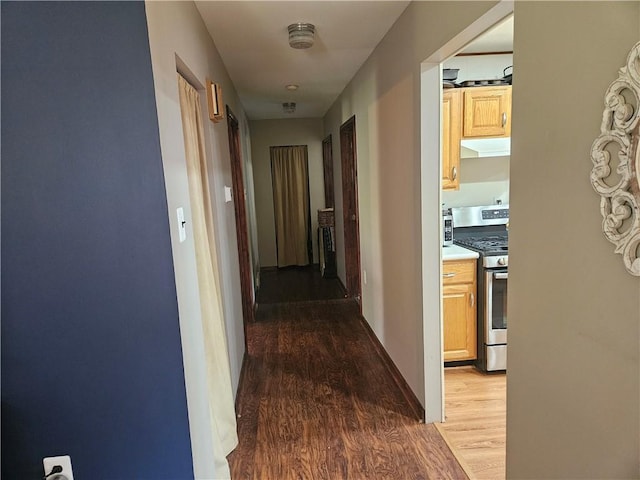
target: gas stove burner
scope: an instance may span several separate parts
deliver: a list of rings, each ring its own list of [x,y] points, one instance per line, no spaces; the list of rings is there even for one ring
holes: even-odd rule
[[[493,251],[504,252],[508,251],[508,238],[501,236],[483,236],[481,237],[473,237],[461,239],[456,239],[455,243],[463,246],[468,247],[485,252]]]
[[[506,80],[502,78],[500,79],[476,80],[467,80],[460,83],[460,87],[470,87],[485,86],[508,85],[511,83]]]

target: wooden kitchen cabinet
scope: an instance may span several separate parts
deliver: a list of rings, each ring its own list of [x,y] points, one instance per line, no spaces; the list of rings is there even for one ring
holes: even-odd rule
[[[443,312],[444,362],[451,361],[476,360],[477,356],[477,318],[476,309],[477,293],[476,270],[476,258],[467,260],[451,260],[443,262]]]
[[[490,86],[486,87],[473,87],[463,89],[463,119],[462,138],[501,137],[509,137],[511,133],[511,86]]]
[[[452,88],[443,90],[442,127],[443,140],[442,155],[442,188],[445,190],[459,190],[460,149],[461,129],[461,90]]]

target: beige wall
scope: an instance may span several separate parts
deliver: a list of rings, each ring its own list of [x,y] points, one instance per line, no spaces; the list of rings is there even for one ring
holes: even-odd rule
[[[338,274],[344,280],[344,258],[339,133],[339,125],[355,114],[356,122],[361,261],[363,270],[367,270],[367,284],[363,284],[363,314],[419,399],[425,401],[423,358],[422,315],[420,141],[420,64],[497,2],[415,2],[410,4],[324,117],[325,134],[333,134],[334,177],[336,188],[336,210]],[[439,220],[436,216],[433,227],[439,229]],[[429,188],[438,189],[437,182]]]
[[[317,234],[317,209],[324,208],[324,189],[322,148],[323,132],[321,119],[287,119],[285,120],[267,120],[251,121],[252,145],[253,178],[255,189],[259,257],[261,267],[277,266],[276,239],[274,217],[273,197],[270,154],[269,146],[303,145],[308,145],[310,205],[312,224],[313,253],[314,263],[318,263]]]
[[[146,2],[146,10],[159,124],[162,156],[165,178],[178,302],[195,478],[220,478],[225,466],[213,465],[212,422],[209,413],[209,397],[198,289],[195,250],[190,228],[191,215],[176,73],[178,68],[203,95],[206,77],[222,84],[225,100],[239,118],[241,135],[246,136],[248,129],[244,113],[225,68],[193,2],[153,2]],[[224,185],[231,185],[231,175],[226,121],[214,124],[205,119],[205,134],[214,217],[223,306],[233,387],[236,392],[244,350],[244,341],[234,209],[234,202],[224,203]],[[178,241],[176,207],[184,207],[188,239],[183,244]],[[245,146],[244,159],[250,159]],[[242,145],[246,145],[247,139],[242,137]]]
[[[589,183],[591,142],[598,136],[604,104],[604,93],[625,62],[628,51],[640,38],[640,3],[636,2],[515,2],[515,26],[511,186],[509,362],[507,401],[507,477],[512,478],[640,478],[640,280],[626,273],[621,258],[602,234],[598,196]]]

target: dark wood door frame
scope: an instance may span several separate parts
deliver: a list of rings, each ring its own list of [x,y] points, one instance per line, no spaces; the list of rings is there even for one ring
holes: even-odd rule
[[[361,269],[360,254],[359,229],[358,197],[357,184],[357,166],[356,143],[355,116],[353,116],[340,127],[341,161],[342,171],[343,214],[346,281],[347,296],[356,299],[362,311],[360,271]]]
[[[240,143],[239,122],[229,107],[227,105],[228,130],[233,193],[239,263],[243,318],[246,346],[247,323],[254,321],[254,307],[252,289],[252,270],[250,260],[248,230],[248,223],[244,192],[243,169]]]
[[[332,151],[332,137],[330,133],[322,142],[323,160],[324,184],[324,188],[325,208],[333,208],[335,203],[334,196],[333,158]]]

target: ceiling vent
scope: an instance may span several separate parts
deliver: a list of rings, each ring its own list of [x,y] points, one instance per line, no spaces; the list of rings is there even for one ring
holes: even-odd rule
[[[289,40],[289,44],[292,48],[299,49],[306,49],[312,47],[314,42],[315,25],[308,23],[296,23],[288,26]]]
[[[282,104],[282,105],[284,113],[286,113],[291,114],[295,112],[296,108],[296,103],[294,102],[286,102]]]

